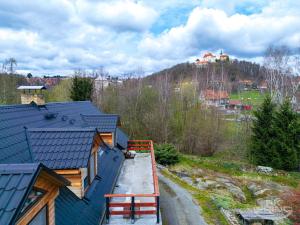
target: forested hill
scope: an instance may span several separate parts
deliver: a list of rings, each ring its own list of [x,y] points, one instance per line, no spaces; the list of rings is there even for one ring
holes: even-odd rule
[[[144,78],[146,81],[151,82],[155,81],[158,78],[166,75],[167,73],[169,81],[175,83],[179,82],[183,80],[192,80],[197,76],[198,79],[202,77],[206,77],[214,75],[217,80],[217,76],[221,76],[223,69],[223,74],[225,81],[233,82],[237,82],[239,80],[251,80],[255,82],[255,83],[259,83],[263,78],[262,73],[263,75],[263,68],[258,64],[246,61],[233,60],[229,62],[218,62],[209,64],[201,67],[197,66],[193,63],[184,63],[178,64],[170,68],[165,69],[159,72],[154,73]]]

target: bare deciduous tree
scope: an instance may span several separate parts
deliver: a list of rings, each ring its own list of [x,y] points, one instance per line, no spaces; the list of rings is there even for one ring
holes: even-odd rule
[[[265,79],[269,88],[272,99],[277,103],[282,103],[285,98],[292,98],[298,89],[299,85],[299,81],[295,77],[298,65],[296,56],[291,55],[290,50],[286,46],[282,46],[278,47],[270,46],[266,52],[264,60],[264,65],[266,69],[265,72]]]

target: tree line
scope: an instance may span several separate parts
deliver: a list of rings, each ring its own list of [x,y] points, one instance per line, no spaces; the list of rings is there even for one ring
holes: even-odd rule
[[[252,135],[249,150],[251,162],[260,165],[270,166],[278,169],[291,170],[299,169],[300,163],[300,116],[293,110],[289,99],[287,99],[280,105],[275,105],[270,96],[267,96],[262,105],[254,113],[255,119],[253,122]]]
[[[124,80],[122,85],[110,86],[96,93],[93,100],[99,107],[103,111],[109,113],[116,113],[122,116],[123,127],[131,138],[144,139],[151,139],[158,143],[172,143],[182,152],[190,154],[196,154],[206,156],[210,156],[230,142],[235,141],[233,137],[227,138],[228,132],[225,132],[230,128],[224,119],[224,115],[214,108],[208,108],[202,104],[199,99],[197,87],[192,83],[182,85],[179,90],[176,86],[170,82],[167,74],[163,77],[158,77],[157,80],[150,85],[141,78]]]

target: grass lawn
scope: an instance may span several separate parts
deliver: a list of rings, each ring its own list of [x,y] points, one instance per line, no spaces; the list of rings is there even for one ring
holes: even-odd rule
[[[248,91],[243,91],[238,93],[234,93],[230,95],[230,99],[233,100],[240,100],[245,104],[250,104],[254,106],[255,107],[259,105],[263,102],[264,96],[264,94],[261,94],[260,91],[256,90],[250,90]]]

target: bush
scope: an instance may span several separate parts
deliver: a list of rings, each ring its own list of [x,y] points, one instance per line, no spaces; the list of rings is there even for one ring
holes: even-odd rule
[[[289,192],[286,192],[281,195],[283,196],[281,196],[283,200],[282,205],[288,214],[289,212],[288,218],[294,222],[293,224],[300,224],[300,189]]]
[[[155,156],[156,160],[159,164],[166,165],[171,165],[175,164],[179,162],[179,154],[174,145],[166,143],[166,144],[155,145]]]
[[[74,101],[82,101],[91,100],[93,88],[93,82],[91,78],[87,77],[81,77],[76,75],[73,79],[72,84],[72,86],[70,92],[70,98]]]

